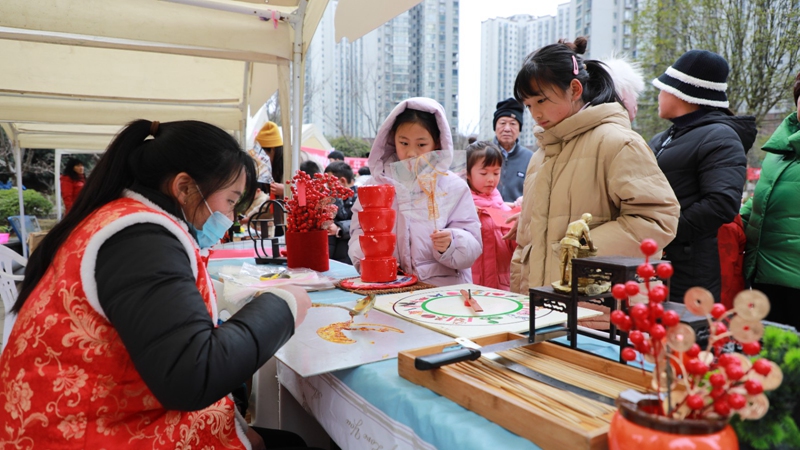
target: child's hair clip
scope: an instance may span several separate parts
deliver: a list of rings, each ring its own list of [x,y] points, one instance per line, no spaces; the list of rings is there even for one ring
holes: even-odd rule
[[[573,67],[573,73],[574,75],[578,75],[579,73],[579,69],[575,55],[572,55]]]

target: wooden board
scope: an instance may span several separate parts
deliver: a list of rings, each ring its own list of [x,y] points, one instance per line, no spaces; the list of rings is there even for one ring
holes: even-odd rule
[[[584,449],[599,450],[608,448],[607,440],[608,424],[589,431],[564,422],[510,393],[488,383],[478,382],[455,371],[450,366],[428,371],[415,370],[414,361],[416,357],[441,352],[455,343],[437,345],[401,352],[398,356],[398,369],[400,376],[414,383],[428,388],[468,409],[529,440],[546,450],[573,450]],[[650,374],[638,369],[551,343],[545,342],[528,346],[533,350],[584,367],[589,371],[604,374],[642,387],[642,392],[650,383]],[[481,346],[524,337],[513,333],[502,333],[474,340]]]
[[[462,284],[410,292],[377,296],[375,309],[400,317],[450,336],[472,338],[505,332],[528,332],[530,325],[529,296],[470,284]],[[567,314],[544,308],[536,308],[536,327],[540,328],[565,323],[567,319]],[[465,304],[459,290],[471,290],[472,295],[485,311],[478,314]],[[578,307],[578,319],[600,316],[601,312]]]

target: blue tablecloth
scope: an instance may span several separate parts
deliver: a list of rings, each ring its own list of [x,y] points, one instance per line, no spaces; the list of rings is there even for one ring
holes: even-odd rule
[[[342,381],[353,391],[393,419],[412,428],[419,437],[439,449],[482,450],[495,448],[504,449],[534,450],[540,448],[531,442],[472,412],[424,387],[416,385],[398,376],[397,360],[393,359],[365,365],[356,368],[338,371],[333,374]],[[617,360],[619,355],[617,347],[602,341],[579,335],[578,340],[580,348],[610,359]],[[559,338],[563,343],[567,343],[566,338]]]
[[[482,450],[495,448],[502,449],[535,450],[540,448],[531,442],[472,412],[422,386],[416,385],[398,376],[397,359],[390,359],[332,373],[349,388],[392,419],[409,427],[423,440],[439,449]],[[619,356],[618,347],[589,337],[578,335],[578,345],[582,349],[616,361]],[[359,295],[337,289],[310,293],[312,301],[334,303],[355,300]],[[324,274],[337,278],[357,276],[354,267],[331,260],[330,270]],[[224,260],[212,260],[209,264],[209,270],[214,277],[222,265],[240,265],[245,262],[252,263],[253,259],[228,259]],[[566,344],[566,338],[556,339]]]

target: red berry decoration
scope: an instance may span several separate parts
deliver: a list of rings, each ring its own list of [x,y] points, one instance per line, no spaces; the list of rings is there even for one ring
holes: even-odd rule
[[[654,339],[659,341],[663,339],[666,335],[666,331],[662,324],[654,324],[650,329],[650,336]]]
[[[724,386],[727,382],[725,376],[720,373],[713,373],[709,378],[709,383],[714,387],[720,387]]]
[[[634,349],[630,347],[625,347],[621,352],[621,357],[626,361],[632,361],[636,359],[636,353]]]
[[[633,324],[632,320],[629,316],[625,315],[617,326],[617,328],[621,330],[626,332],[630,330],[631,329]]]
[[[717,400],[725,397],[726,395],[726,391],[721,387],[715,387],[715,388],[711,390],[709,394],[713,399]]]
[[[720,335],[726,333],[728,330],[727,326],[723,323],[721,322],[717,322],[713,325],[715,326],[714,331],[716,335]]]
[[[633,305],[630,309],[630,316],[635,320],[640,321],[646,319],[648,315],[648,309],[647,305],[641,303]]]
[[[651,239],[644,239],[640,245],[640,249],[645,256],[651,256],[655,254],[658,250],[658,245],[655,240]]]
[[[757,341],[742,344],[743,353],[750,356],[757,355],[761,350],[761,344]]]
[[[741,365],[731,364],[725,367],[725,371],[727,376],[730,380],[736,381],[740,379],[744,376],[744,372]]]
[[[643,333],[637,330],[635,330],[630,332],[629,336],[629,340],[635,345],[639,345],[640,343],[644,341],[644,337]]]
[[[667,296],[667,290],[665,286],[661,285],[657,285],[652,287],[649,292],[648,295],[649,300],[654,303],[660,303],[666,300]]]
[[[696,358],[693,358],[686,362],[686,368],[689,373],[695,375],[701,375],[705,373],[703,369],[703,362]]]
[[[667,263],[661,263],[657,266],[656,270],[658,277],[662,279],[668,279],[674,274],[674,270],[671,264]]]
[[[643,263],[637,267],[637,273],[642,279],[647,280],[651,279],[655,274],[655,270],[651,264],[647,263]]]
[[[646,354],[650,354],[650,352],[652,348],[650,342],[647,340],[645,340],[635,348],[641,353]]]
[[[686,398],[686,402],[687,406],[693,410],[697,410],[701,409],[706,405],[702,396],[697,394],[693,394]]]
[[[718,356],[717,361],[718,365],[724,367],[734,363],[734,361],[738,361],[738,359],[731,354],[729,353],[723,353]]]
[[[731,406],[727,400],[719,399],[714,402],[714,411],[719,415],[723,417],[730,415],[731,410]]]
[[[625,289],[628,296],[634,296],[638,294],[639,294],[640,290],[639,284],[637,282],[633,281],[629,281],[625,283]]]
[[[747,403],[746,399],[743,395],[736,393],[728,395],[727,402],[733,410],[739,410],[745,407]]]
[[[727,310],[725,306],[726,305],[724,305],[720,303],[715,303],[712,308],[711,313],[711,314],[714,319],[718,319],[720,318],[724,315]]]
[[[680,317],[678,313],[674,311],[670,310],[664,312],[661,318],[661,323],[667,327],[671,327],[677,325],[680,321]],[[698,347],[698,353],[699,351],[699,345]]]
[[[686,355],[692,358],[696,358],[699,354],[701,350],[698,344],[693,344],[691,348],[685,352]]]
[[[753,363],[753,369],[759,374],[763,376],[768,376],[772,369],[772,366],[769,360],[763,359],[759,359]]]
[[[651,317],[657,319],[662,317],[665,311],[664,312],[664,307],[662,304],[656,303],[657,304],[652,304],[649,306]]]
[[[619,325],[626,315],[623,311],[619,310],[616,310],[611,313],[610,318],[611,323],[615,325],[615,326],[619,326]]]
[[[747,391],[749,395],[757,395],[763,392],[763,386],[761,382],[757,380],[751,379],[745,382],[744,386]]]
[[[625,284],[615,284],[612,288],[611,292],[613,297],[618,300],[623,300],[628,298],[628,297]]]

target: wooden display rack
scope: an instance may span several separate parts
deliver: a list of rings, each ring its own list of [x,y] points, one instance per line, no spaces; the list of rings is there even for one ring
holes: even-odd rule
[[[440,344],[432,346],[400,352],[398,356],[398,369],[400,376],[416,384],[426,387],[466,408],[531,441],[546,450],[608,449],[607,435],[609,426],[605,425],[592,429],[565,422],[546,410],[537,408],[509,392],[487,382],[478,382],[448,366],[433,370],[420,371],[415,368],[414,361],[417,357],[441,352],[454,344]],[[525,348],[583,367],[588,371],[609,376],[641,386],[643,392],[651,383],[650,374],[632,366],[611,363],[606,359],[582,352],[574,351],[563,346],[548,342],[529,345]],[[525,337],[514,333],[502,333],[474,339],[481,346]]]
[[[578,333],[597,339],[616,344],[623,348],[628,345],[628,333],[619,330],[611,323],[607,336],[598,335],[604,332],[590,333],[578,329],[577,318],[578,302],[586,302],[610,308],[611,312],[621,308],[620,303],[608,292],[599,295],[591,296],[583,295],[578,292],[578,283],[580,278],[586,278],[601,273],[607,277],[612,285],[632,280],[643,282],[636,272],[637,267],[643,263],[645,259],[617,256],[597,257],[577,258],[572,260],[572,288],[570,293],[557,292],[550,286],[530,288],[530,301],[531,307],[543,307],[557,311],[567,313],[568,321],[565,329],[571,348],[577,349],[577,337]],[[649,261],[654,268],[660,264],[668,262],[663,260]],[[535,330],[535,314],[531,314],[530,329]],[[672,304],[676,307],[683,309],[683,304]],[[668,280],[662,280],[668,288]],[[620,356],[619,362],[626,363]]]

